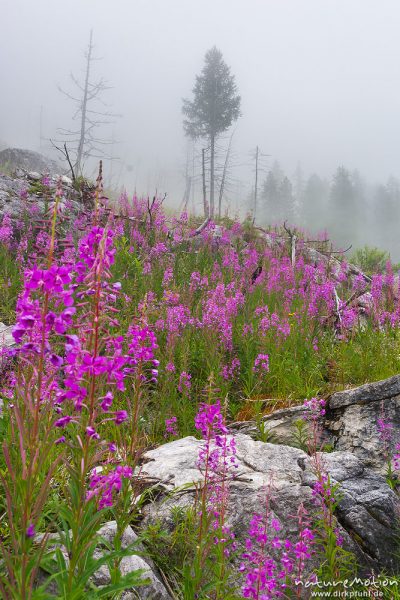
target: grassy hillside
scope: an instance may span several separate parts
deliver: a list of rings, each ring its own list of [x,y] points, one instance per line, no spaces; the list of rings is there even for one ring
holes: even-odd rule
[[[399,297],[396,280],[390,266],[370,279],[348,266],[344,257],[331,254],[324,243],[313,253],[299,232],[295,254],[285,231],[265,232],[250,225],[227,220],[201,228],[185,216],[166,218],[161,201],[122,197],[118,213],[100,205],[100,188],[96,193],[94,212],[70,215],[59,188],[46,216],[28,212],[18,223],[5,216],[0,226],[0,291],[1,319],[14,325],[15,350],[2,357],[2,396],[5,406],[1,420],[1,533],[0,590],[5,598],[52,597],[26,594],[20,590],[33,590],[37,567],[44,562],[67,598],[82,598],[90,585],[98,531],[105,520],[116,519],[119,537],[127,525],[138,523],[143,490],[136,477],[144,449],[186,434],[201,435],[205,441],[198,468],[205,469],[206,484],[200,491],[198,511],[178,515],[174,534],[151,528],[146,534],[151,554],[165,568],[166,555],[157,551],[157,544],[163,543],[175,574],[170,581],[178,598],[264,598],[260,590],[232,592],[232,531],[228,537],[224,518],[227,494],[218,487],[216,476],[227,478],[227,455],[234,461],[234,447],[227,442],[226,422],[259,417],[264,413],[309,399],[318,412],[324,405],[323,398],[333,391],[400,372]],[[350,563],[333,524],[336,505],[329,500],[336,492],[320,465],[316,471],[320,503],[308,541],[322,557],[320,574],[331,580],[345,575]],[[133,585],[138,576],[120,577],[118,568],[124,552],[119,548],[107,556],[113,584],[98,597],[116,598],[118,591]],[[36,540],[35,532],[58,532],[72,560],[66,563],[60,554],[46,553],[47,537]],[[291,581],[291,570],[276,575],[276,579]],[[293,558],[303,568],[307,550]],[[246,571],[250,579],[258,576],[253,563]],[[259,536],[262,518],[254,516],[254,525]],[[220,450],[212,450],[212,439]]]

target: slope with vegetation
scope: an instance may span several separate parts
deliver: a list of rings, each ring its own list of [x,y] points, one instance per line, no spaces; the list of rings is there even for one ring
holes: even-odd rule
[[[140,521],[141,507],[156,490],[143,492],[142,457],[146,450],[174,438],[194,434],[203,438],[197,465],[205,480],[199,487],[194,511],[175,513],[175,535],[150,529],[144,537],[146,543],[164,544],[171,549],[171,561],[184,563],[165,584],[176,598],[268,598],[300,591],[294,585],[294,575],[309,576],[308,559],[316,555],[323,567],[320,575],[332,582],[356,570],[334,524],[340,493],[318,459],[319,442],[317,424],[325,405],[323,397],[347,386],[388,377],[400,371],[400,298],[397,280],[389,264],[383,272],[366,276],[322,244],[313,249],[299,232],[263,231],[249,224],[230,221],[195,223],[184,214],[168,219],[159,200],[122,197],[117,208],[106,204],[99,178],[92,210],[70,211],[61,183],[39,215],[34,207],[15,222],[5,215],[0,226],[0,268],[3,321],[16,322],[13,333],[16,346],[2,355],[1,485],[1,540],[0,589],[4,598],[81,598],[90,590],[91,597],[117,598],[122,590],[138,588],[141,572],[123,572],[122,562],[134,549],[121,543],[125,530]],[[314,516],[298,505],[298,542],[278,537],[282,526],[273,516],[273,489],[266,490],[266,506],[252,519],[246,553],[225,521],[229,485],[236,462],[236,446],[227,429],[228,422],[260,417],[276,408],[298,404],[310,398],[306,448],[314,461],[313,497],[317,498]],[[113,546],[98,548],[102,525],[111,519],[117,523]],[[45,569],[58,590],[52,597],[47,583],[38,588],[38,574]],[[93,575],[106,565],[109,575],[107,583],[94,585]],[[269,549],[287,548],[280,558],[279,569],[269,555]],[[49,533],[58,535],[60,545],[49,544]],[[194,543],[189,552],[184,540]]]

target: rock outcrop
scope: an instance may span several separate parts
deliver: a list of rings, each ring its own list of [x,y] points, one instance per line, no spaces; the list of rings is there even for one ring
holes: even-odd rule
[[[58,173],[62,172],[60,165],[55,161],[37,152],[25,149],[15,148],[8,148],[0,151],[0,167],[14,170],[33,171],[41,173]]]
[[[121,596],[121,600],[134,600],[138,598],[142,600],[170,600],[171,596],[162,582],[152,561],[146,557],[145,550],[132,528],[128,526],[123,533],[121,540],[121,547],[124,551],[129,548],[129,554],[120,560],[120,575],[125,576],[138,570],[142,571],[141,580],[146,580],[147,583],[124,591]],[[94,552],[94,560],[103,557],[105,546],[109,549],[114,547],[114,540],[117,530],[117,525],[115,521],[109,521],[98,531],[99,543]],[[110,571],[107,565],[102,565],[94,574],[90,580],[99,590],[111,583]],[[38,585],[44,585],[49,593],[57,596],[58,590],[55,581],[49,581],[49,576],[45,571],[41,570],[37,581]],[[60,545],[57,534],[50,534],[48,549],[60,548],[67,563],[69,559],[64,546]],[[41,541],[42,535],[37,535],[36,540]],[[46,581],[50,582],[46,588]]]
[[[14,345],[14,339],[12,335],[12,326],[7,326],[4,324],[0,322],[0,348],[5,347],[10,347]]]
[[[353,389],[335,393],[329,398],[327,414],[324,425],[327,434],[330,438],[335,450],[349,451],[362,461],[364,465],[382,473],[386,472],[387,466],[387,456],[394,454],[396,444],[400,442],[399,434],[400,430],[400,374],[388,379],[365,385]],[[386,427],[386,432],[382,431]]]
[[[149,580],[149,583],[134,589],[123,592],[120,600],[133,600],[138,597],[142,600],[168,600],[172,598],[161,581],[154,564],[146,555],[145,549],[142,544],[138,542],[138,537],[131,527],[127,527],[123,534],[121,541],[121,546],[124,550],[130,546],[135,548],[137,553],[133,552],[121,560],[120,567],[120,571],[123,576],[137,570],[143,570],[142,579]],[[99,534],[109,547],[112,547],[117,528],[116,522],[112,521],[107,523],[100,529]],[[111,583],[109,570],[107,566],[103,565],[94,575],[92,579],[93,583],[98,587]],[[95,558],[101,557],[103,551],[100,544],[95,553]]]
[[[52,196],[55,191],[60,175],[54,175],[48,176],[48,195],[47,200],[40,185],[42,178],[42,174],[37,172],[21,172],[15,176],[11,176],[0,174],[0,223],[3,214],[8,214],[13,219],[18,219],[26,212],[30,212],[33,205],[37,213],[44,209],[46,201],[51,200]],[[70,203],[71,209],[77,211],[82,207],[79,194],[73,188],[71,179],[63,175],[61,178],[63,190],[63,198]]]
[[[387,457],[393,455],[400,440],[400,374],[391,378],[335,393],[327,399],[327,408],[325,417],[319,420],[322,438],[321,442],[336,451],[352,452],[365,466],[381,474],[385,474],[387,470]],[[310,412],[303,406],[294,406],[285,409],[281,409],[263,417],[262,424],[266,436],[276,443],[296,445],[296,421],[303,419]],[[260,435],[255,421],[233,423],[231,427],[233,432],[241,432],[256,437]]]
[[[271,509],[283,526],[283,536],[296,539],[297,529],[296,512],[301,502],[310,514],[316,510],[312,487],[316,479],[312,459],[302,450],[288,446],[257,441],[244,434],[236,434],[235,438],[237,449],[238,468],[231,483],[228,510],[228,523],[240,541],[245,539],[252,515],[263,511],[268,486],[272,485]],[[365,467],[357,457],[347,452],[322,453],[320,458],[333,484],[340,483],[340,500],[337,512],[337,527],[344,541],[344,546],[355,554],[362,570],[366,573],[383,569],[390,571],[394,569],[396,542],[393,527],[397,517],[397,496],[390,488],[382,476]],[[191,436],[164,445],[145,454],[142,475],[158,482],[165,493],[144,508],[145,524],[160,520],[168,527],[172,526],[172,507],[187,507],[193,503],[196,494],[195,484],[201,482],[202,477],[196,465],[201,442]]]

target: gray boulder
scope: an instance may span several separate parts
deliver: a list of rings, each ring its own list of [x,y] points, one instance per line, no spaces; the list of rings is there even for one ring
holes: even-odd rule
[[[400,374],[387,379],[332,394],[327,402],[326,416],[318,420],[321,431],[321,443],[329,445],[336,451],[345,451],[350,452],[360,459],[364,465],[384,475],[387,471],[387,459],[378,423],[381,418],[392,425],[392,431],[387,446],[387,455],[393,455],[396,446],[400,441]],[[262,424],[265,432],[272,442],[296,445],[295,432],[296,421],[303,419],[308,415],[308,409],[301,405],[278,410],[263,417]],[[246,433],[255,438],[260,435],[259,428],[254,421],[233,423],[230,427],[232,431]]]
[[[3,347],[10,347],[14,345],[15,344],[14,339],[12,335],[12,331],[13,327],[12,326],[8,326],[0,322],[0,349]]]
[[[48,176],[48,188],[45,198],[42,187],[39,185],[44,174],[35,172],[21,172],[17,175],[11,176],[0,173],[0,224],[4,215],[8,214],[13,222],[20,219],[26,212],[32,220],[32,208],[34,208],[34,215],[38,214],[39,218],[45,207],[54,196],[59,178],[59,175],[54,175]],[[61,177],[63,195],[61,199],[61,208],[68,202],[70,209],[73,213],[77,213],[83,209],[81,195],[74,188],[71,181],[68,177]]]
[[[133,553],[121,559],[120,571],[123,576],[136,570],[140,569],[144,570],[142,578],[150,581],[147,585],[140,586],[135,589],[125,591],[121,596],[121,600],[132,600],[136,598],[143,600],[168,600],[171,598],[164,585],[156,574],[154,565],[151,560],[138,554]],[[131,527],[127,527],[122,537],[121,543],[123,550],[132,544],[138,552],[144,552],[144,548],[138,541],[138,537]],[[112,546],[117,529],[116,521],[112,521],[105,524],[99,531],[99,535]],[[110,574],[107,566],[103,565],[94,575],[92,580],[95,585],[100,587],[110,583]],[[100,557],[103,549],[99,548],[95,554],[95,558]]]
[[[378,419],[384,418],[387,423],[391,423],[393,427],[392,433],[388,442],[387,454],[392,455],[399,440],[400,424],[400,374],[391,378],[333,394],[328,401],[328,408],[324,426],[328,435],[330,435],[335,450],[349,451],[361,460],[365,466],[372,468],[378,472],[385,473],[387,466],[387,460],[384,446],[378,425]]]
[[[295,539],[298,531],[295,517],[299,504],[303,503],[309,514],[316,513],[313,486],[316,479],[312,461],[306,453],[299,449],[288,446],[259,442],[244,434],[236,434],[235,438],[237,449],[238,468],[234,474],[230,487],[227,521],[239,541],[245,540],[252,514],[262,512],[268,486],[272,485],[271,509],[283,526],[283,536]],[[321,453],[320,458],[331,478],[332,483],[340,483],[340,501],[336,516],[338,529],[344,540],[344,546],[355,554],[364,573],[383,569],[393,570],[395,565],[394,553],[396,548],[393,525],[396,519],[397,497],[387,484],[383,477],[367,469],[357,457],[346,452]],[[202,477],[196,465],[199,450],[202,443],[191,436],[164,445],[148,452],[144,456],[145,463],[141,472],[142,477],[159,481],[166,494],[144,507],[145,525],[161,519],[166,527],[173,527],[172,512],[173,507],[188,507],[195,501],[195,484],[202,481]]]
[[[25,171],[30,171],[42,173],[57,173],[61,171],[60,165],[55,161],[37,152],[25,149],[15,148],[8,148],[0,151],[0,166],[4,166],[11,170],[21,169]]]
[[[143,570],[141,578],[148,581],[148,583],[124,591],[121,596],[121,600],[170,600],[171,596],[161,581],[151,560],[141,554],[146,552],[143,545],[138,541],[138,537],[129,525],[123,533],[121,541],[122,550],[133,545],[132,553],[122,558],[120,564],[120,570],[122,577],[137,570]],[[105,547],[112,548],[117,529],[116,521],[110,521],[101,528],[97,534],[102,538],[94,553],[95,560],[102,557]],[[91,578],[92,583],[99,588],[103,587],[111,583],[110,573],[107,565],[102,565]],[[60,545],[58,535],[52,533],[49,538],[48,550],[60,548],[67,563],[69,559],[64,546]],[[37,585],[45,585],[49,575],[41,569],[38,574]],[[58,591],[56,582],[50,582],[46,589],[49,593],[57,595]],[[35,536],[38,543],[42,540],[43,534]]]

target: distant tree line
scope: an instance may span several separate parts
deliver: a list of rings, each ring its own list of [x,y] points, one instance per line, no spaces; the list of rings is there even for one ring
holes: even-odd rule
[[[314,173],[305,179],[299,166],[292,178],[284,173],[278,162],[274,162],[262,183],[260,191],[259,212],[257,219],[258,223],[279,224],[286,220],[312,232],[327,230],[333,241],[343,247],[351,244],[355,247],[371,242],[387,249],[399,258],[400,252],[398,230],[400,214],[400,181],[391,176],[385,184],[369,185],[357,171],[352,171],[340,165],[329,180]]]

